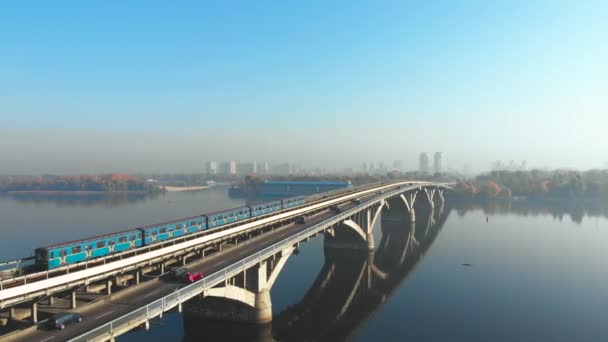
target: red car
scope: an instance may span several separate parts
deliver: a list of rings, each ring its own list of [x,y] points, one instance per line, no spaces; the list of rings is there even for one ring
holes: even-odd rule
[[[197,281],[203,278],[204,274],[200,272],[192,272],[185,268],[178,268],[174,270],[173,271],[173,275],[174,279],[176,279],[185,283],[192,283]]]

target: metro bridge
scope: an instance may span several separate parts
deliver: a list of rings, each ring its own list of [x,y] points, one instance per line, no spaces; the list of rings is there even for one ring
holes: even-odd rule
[[[272,314],[269,291],[289,256],[299,244],[320,233],[339,238],[345,230],[354,232],[360,241],[350,244],[370,250],[375,248],[372,231],[382,209],[406,211],[410,221],[416,222],[415,205],[424,205],[431,208],[444,203],[444,191],[450,189],[450,184],[406,181],[397,181],[392,183],[355,188],[346,193],[338,191],[312,203],[216,229],[154,245],[143,251],[121,253],[104,259],[102,263],[68,266],[51,271],[28,274],[2,281],[0,291],[0,308],[8,314],[10,320],[21,322],[21,328],[4,337],[13,340],[41,341],[48,338],[86,340],[108,340],[139,326],[149,327],[149,320],[173,309],[181,311],[183,302],[200,295],[226,298],[244,303],[253,309],[241,318],[255,322],[272,321]],[[68,310],[84,313],[84,323],[69,326],[63,331],[46,331],[33,326],[43,309],[50,313]],[[202,280],[187,286],[162,280],[158,277],[176,265],[186,265],[194,271],[202,271],[209,275]],[[300,217],[308,217],[307,223],[299,225]],[[114,294],[113,289],[122,289]]]
[[[244,324],[226,319],[245,307],[242,303],[234,301],[227,306],[223,298],[205,297],[200,296],[187,302],[184,307],[184,341],[216,340],[241,341],[290,341],[295,340],[318,341],[335,341],[350,340],[365,323],[389,301],[391,297],[411,275],[432,245],[442,228],[449,214],[449,209],[440,208],[419,211],[417,222],[410,222],[402,213],[384,212],[381,217],[381,238],[375,250],[352,250],[330,235],[324,235],[324,263],[314,281],[298,303],[291,305],[279,312],[274,311],[271,324]]]

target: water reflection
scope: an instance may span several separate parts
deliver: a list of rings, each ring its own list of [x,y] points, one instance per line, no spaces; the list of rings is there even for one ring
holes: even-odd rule
[[[608,218],[608,203],[600,200],[594,201],[556,201],[548,202],[526,201],[488,201],[484,202],[474,201],[464,201],[452,200],[451,205],[462,218],[468,211],[481,210],[488,215],[501,214],[515,214],[521,216],[540,216],[551,215],[553,218],[561,221],[568,215],[573,222],[580,224],[585,216],[590,217],[601,217]]]
[[[375,250],[370,252],[364,249],[340,248],[329,234],[324,239],[324,263],[313,284],[299,302],[280,312],[275,312],[272,324],[258,325],[238,323],[202,318],[187,310],[184,315],[184,341],[197,341],[203,339],[214,339],[260,341],[296,341],[325,340],[330,341],[343,340],[353,335],[363,323],[375,314],[389,299],[395,290],[401,286],[429,248],[441,230],[450,210],[442,210],[419,212],[417,223],[410,223],[409,219],[384,213],[381,222],[381,238]]]
[[[124,204],[131,204],[144,201],[150,199],[155,199],[163,194],[139,194],[135,193],[129,194],[76,194],[72,195],[60,194],[25,194],[16,194],[0,195],[5,199],[11,199],[20,204],[24,204],[47,205],[51,204],[60,207],[69,206],[92,207],[96,206],[105,207],[113,207]]]

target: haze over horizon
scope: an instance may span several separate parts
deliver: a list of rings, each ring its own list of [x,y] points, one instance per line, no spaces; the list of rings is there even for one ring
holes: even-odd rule
[[[464,2],[316,1],[293,4],[274,2],[179,2],[146,1],[146,6],[124,2],[23,1],[2,4],[0,21],[0,174],[139,172],[201,172],[205,160],[282,161],[330,168],[357,167],[362,162],[403,160],[405,169],[416,169],[419,152],[444,152],[446,166],[458,169],[469,164],[473,171],[488,170],[494,160],[526,160],[530,167],[589,169],[608,167],[608,140],[605,135],[608,124],[608,1],[468,1]]]

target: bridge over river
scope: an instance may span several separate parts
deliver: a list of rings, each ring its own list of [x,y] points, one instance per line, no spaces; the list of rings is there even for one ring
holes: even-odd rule
[[[326,296],[336,283],[328,280],[345,272],[357,276],[349,281],[351,291],[339,301],[340,310],[332,313],[337,321],[352,314],[349,308],[360,302],[375,308],[385,299],[366,297],[373,293],[390,293],[408,267],[413,251],[423,251],[424,241],[417,233],[421,221],[425,223],[426,236],[433,236],[433,228],[444,219],[444,191],[451,189],[449,184],[407,181],[396,182],[356,188],[348,192],[338,192],[304,205],[195,235],[171,240],[140,252],[113,256],[100,264],[70,266],[51,272],[21,275],[12,279],[3,279],[0,291],[0,307],[14,329],[0,338],[21,341],[71,340],[76,341],[107,341],[138,327],[148,328],[150,320],[170,310],[196,312],[212,317],[263,324],[274,320],[279,328],[283,322],[291,327],[305,327],[313,323],[307,314],[290,309],[273,317],[270,291],[287,260],[301,243],[322,233],[325,237],[325,254],[328,261],[316,283],[329,285],[323,287],[315,286],[307,297]],[[41,324],[50,314],[68,310],[82,313],[85,318],[82,323],[69,326],[60,331],[42,329]],[[162,277],[172,268],[183,265],[206,274],[202,280],[189,285],[167,280]],[[361,256],[360,270],[352,272],[341,266],[339,251],[358,250]],[[401,266],[386,264],[387,256],[396,250],[401,251]],[[373,233],[382,212],[383,230],[382,239],[376,244]],[[196,305],[202,298],[216,298],[213,310],[204,309],[206,305]],[[431,213],[417,220],[417,213],[421,208]],[[277,334],[287,336],[293,330],[279,330]],[[406,244],[400,247],[393,246],[399,241]],[[354,320],[350,319],[342,322],[361,321],[363,317]],[[390,220],[398,224],[391,229]]]

